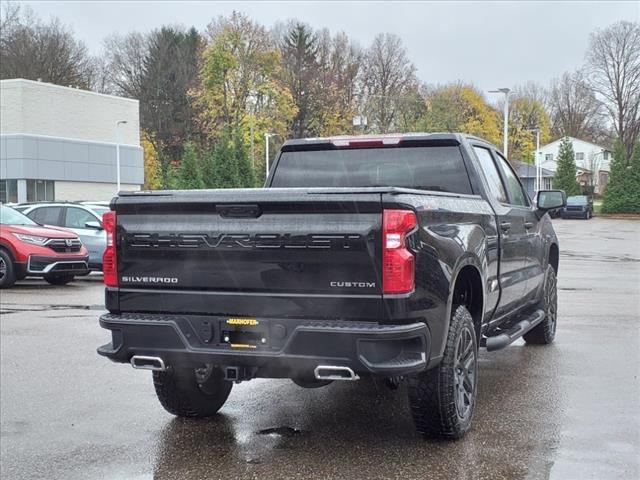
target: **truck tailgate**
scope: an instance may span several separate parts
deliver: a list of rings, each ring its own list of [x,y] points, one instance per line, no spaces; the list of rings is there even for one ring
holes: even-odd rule
[[[272,316],[323,319],[331,318],[354,319],[380,318],[382,303],[380,270],[381,266],[381,193],[340,189],[329,192],[318,189],[246,189],[124,195],[116,199],[119,289],[117,295],[122,311],[196,313],[223,315]]]

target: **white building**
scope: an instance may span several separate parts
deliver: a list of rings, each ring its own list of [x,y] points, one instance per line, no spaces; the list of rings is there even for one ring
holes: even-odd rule
[[[139,139],[139,101],[24,79],[0,80],[0,202],[99,200],[110,200],[116,192],[116,142],[120,143],[121,190],[139,190],[144,181],[143,154]]]
[[[589,142],[571,137],[568,137],[572,144],[575,156],[575,160],[577,168],[577,178],[580,184],[587,186],[593,185],[597,194],[602,194],[609,178],[610,164],[612,157],[612,151],[602,146]],[[540,148],[537,152],[537,157],[542,168],[555,172],[557,168],[557,162],[561,140],[563,139],[559,139]]]

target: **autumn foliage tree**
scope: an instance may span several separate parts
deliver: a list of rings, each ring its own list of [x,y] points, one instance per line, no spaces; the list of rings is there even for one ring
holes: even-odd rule
[[[509,110],[509,154],[510,160],[523,161],[527,163],[533,163],[536,149],[536,128],[540,133],[540,146],[548,143],[551,139],[551,122],[544,104],[544,90],[536,84],[528,84],[514,89],[510,97]],[[501,130],[503,126],[502,119],[500,125]]]
[[[426,112],[421,121],[421,130],[440,132],[463,132],[481,137],[495,144],[500,143],[501,131],[498,125],[498,113],[488,105],[477,89],[470,85],[455,83],[429,89],[426,93]]]
[[[151,190],[163,188],[163,183],[161,167],[157,152],[153,144],[149,139],[147,133],[143,131],[141,134],[141,145],[143,149],[144,163],[144,175],[145,179],[144,184],[144,189],[149,189]]]
[[[210,41],[203,55],[203,66],[201,76],[201,86],[194,94],[200,104],[207,107],[201,109],[201,116],[206,124],[210,136],[217,139],[223,135],[232,135],[234,146],[243,142],[242,151],[246,151],[246,145],[255,144],[256,148],[251,159],[252,167],[259,166],[263,159],[262,151],[265,132],[278,133],[283,137],[287,136],[288,128],[297,111],[290,91],[282,81],[280,52],[267,30],[244,15],[235,12],[229,18],[221,17],[209,26]]]

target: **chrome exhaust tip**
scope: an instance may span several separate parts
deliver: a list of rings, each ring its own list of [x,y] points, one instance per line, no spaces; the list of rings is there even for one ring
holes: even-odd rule
[[[344,366],[327,366],[319,365],[314,370],[314,375],[317,380],[325,380],[334,381],[334,380],[341,381],[354,381],[360,378],[351,368]]]
[[[166,367],[164,361],[159,357],[146,356],[142,356],[136,355],[131,358],[130,362],[133,368],[138,369],[150,370],[155,371],[165,371]]]

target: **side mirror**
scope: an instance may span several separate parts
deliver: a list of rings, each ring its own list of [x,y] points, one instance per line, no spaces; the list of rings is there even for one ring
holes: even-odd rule
[[[566,195],[564,191],[560,190],[543,190],[538,192],[537,201],[537,209],[544,212],[545,211],[564,207],[566,204]]]
[[[85,227],[90,229],[101,230],[103,229],[102,225],[97,221],[89,221],[85,223]]]

